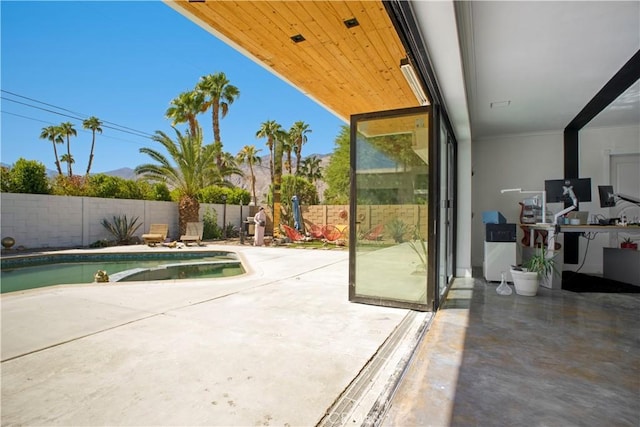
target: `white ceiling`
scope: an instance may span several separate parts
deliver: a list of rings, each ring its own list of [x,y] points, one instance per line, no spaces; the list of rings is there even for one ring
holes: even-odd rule
[[[533,2],[511,1],[488,1],[456,2],[454,7],[452,2],[416,1],[413,8],[434,63],[452,121],[461,123],[468,116],[472,139],[501,135],[563,130],[591,99],[640,48],[640,2],[599,1],[577,2],[537,1]],[[637,82],[605,112],[596,117],[589,126],[607,126],[640,123],[640,86]],[[467,92],[466,102],[460,99],[460,94],[450,88],[460,85],[462,78]],[[447,33],[445,23],[451,24],[451,19],[455,19],[458,35]],[[509,104],[498,108],[492,108],[491,103]],[[457,132],[465,132],[464,127],[454,125]],[[453,52],[461,52],[459,59]]]

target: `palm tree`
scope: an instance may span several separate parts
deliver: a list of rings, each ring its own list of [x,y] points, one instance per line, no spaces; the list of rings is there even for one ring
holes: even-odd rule
[[[96,132],[102,133],[102,128],[100,127],[102,123],[96,116],[91,116],[83,121],[83,128],[92,130],[92,143],[86,174],[88,176],[90,172],[91,167],[94,156],[95,136]]]
[[[67,159],[72,160],[67,162],[67,169],[69,177],[73,176],[72,168],[73,158],[71,154],[70,147],[70,136],[77,136],[77,132],[72,122],[65,122],[60,124],[59,128],[62,136],[66,137],[67,145]]]
[[[302,146],[308,141],[306,134],[312,132],[308,125],[302,121],[296,121],[289,131],[296,157],[296,176],[299,172],[302,155]]]
[[[188,123],[189,129],[192,135],[196,133],[199,126],[197,119],[197,115],[206,111],[207,107],[206,106],[204,93],[197,90],[192,90],[180,94],[172,100],[170,105],[165,114],[167,118],[172,120],[172,126],[182,123]]]
[[[270,156],[270,175],[272,185],[274,180],[274,145],[279,136],[284,132],[282,126],[273,120],[269,120],[262,123],[260,129],[256,133],[256,138],[267,138],[267,147],[269,148]]]
[[[258,151],[254,145],[245,145],[240,151],[237,155],[237,159],[240,164],[246,163],[248,165],[250,173],[250,179],[252,194],[252,201],[254,205],[257,204],[256,189],[255,187],[256,183],[256,179],[253,167],[254,164],[261,164],[261,159],[257,153],[261,151],[259,148]]]
[[[313,183],[315,183],[322,178],[322,173],[321,160],[318,156],[313,156],[304,159],[301,164],[300,173],[303,176]]]
[[[67,163],[67,169],[70,170],[73,163],[75,163],[74,157],[66,153],[60,157],[60,159],[61,161]],[[73,175],[69,175],[70,177]]]
[[[161,131],[156,131],[152,139],[162,145],[168,153],[169,157],[152,148],[140,148],[140,152],[149,155],[156,163],[143,164],[135,168],[135,172],[155,181],[166,182],[168,186],[177,189],[180,195],[179,206],[179,225],[181,234],[185,234],[187,222],[199,222],[199,203],[196,195],[202,187],[209,184],[207,177],[213,176],[212,169],[214,165],[214,153],[212,145],[204,145],[202,141],[202,132],[199,127],[193,135],[189,132],[184,135],[177,129],[173,127],[176,134],[176,141],[172,140],[168,135]],[[171,163],[171,159],[176,166]]]
[[[224,152],[221,156],[221,165],[219,171],[220,180],[219,181],[219,185],[228,187],[232,188],[236,186],[227,178],[236,175],[244,178],[244,174],[239,166],[237,160],[235,156],[228,152]]]
[[[223,72],[202,76],[195,89],[205,96],[205,109],[212,108],[212,124],[213,128],[214,142],[222,143],[219,124],[221,118],[223,118],[227,115],[229,106],[239,97],[240,93],[239,89],[235,86],[231,85]],[[216,160],[219,167],[222,159],[219,156]]]
[[[58,126],[50,126],[42,128],[40,136],[41,139],[46,139],[52,142],[55,158],[55,162],[57,170],[59,175],[63,175],[60,162],[57,151],[56,144],[60,144],[64,142],[62,135]]]

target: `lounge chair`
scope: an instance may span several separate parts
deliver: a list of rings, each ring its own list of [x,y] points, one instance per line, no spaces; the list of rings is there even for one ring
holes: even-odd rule
[[[185,234],[180,237],[180,241],[181,241],[187,245],[194,242],[200,247],[203,234],[203,222],[187,222]]]
[[[168,231],[168,224],[151,224],[148,234],[143,234],[142,237],[144,243],[150,246],[154,246],[158,243],[164,242],[167,237]]]
[[[288,238],[293,242],[302,242],[307,241],[307,240],[306,236],[301,233],[297,230],[289,226],[282,224],[281,226],[285,232]]]

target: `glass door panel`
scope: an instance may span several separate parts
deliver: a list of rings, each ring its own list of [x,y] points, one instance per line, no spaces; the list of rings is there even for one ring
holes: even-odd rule
[[[453,277],[454,246],[453,242],[454,230],[453,211],[454,213],[454,187],[455,183],[454,176],[455,168],[454,159],[455,153],[452,139],[446,125],[445,121],[441,119],[440,124],[439,154],[440,158],[439,167],[439,198],[440,202],[439,207],[439,222],[437,234],[439,242],[438,271],[438,291],[439,299],[443,300],[449,286]]]
[[[431,107],[419,107],[410,109],[352,116],[351,131],[350,278],[350,300],[361,302],[426,310],[432,309],[435,286],[429,287],[430,260],[429,256],[431,227],[429,223],[430,175],[429,161],[431,154]]]

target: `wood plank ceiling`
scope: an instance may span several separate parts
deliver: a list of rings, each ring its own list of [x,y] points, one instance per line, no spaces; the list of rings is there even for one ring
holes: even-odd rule
[[[205,2],[167,1],[168,5],[287,81],[347,122],[352,114],[412,107],[420,105],[400,70],[400,62],[407,54],[381,1],[377,0],[321,1],[250,1],[206,0]],[[348,28],[346,21],[356,19],[358,25]],[[291,39],[299,35],[305,39],[297,43]]]

